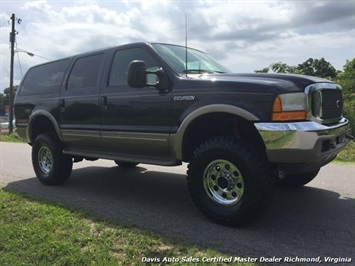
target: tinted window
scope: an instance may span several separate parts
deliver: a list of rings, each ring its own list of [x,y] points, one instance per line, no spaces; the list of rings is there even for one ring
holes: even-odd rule
[[[28,72],[21,86],[20,90],[20,94],[28,94],[26,95],[34,94],[49,93],[59,91],[66,71],[69,65],[69,59],[64,59],[66,60],[62,60],[31,68]]]
[[[97,86],[98,77],[103,57],[103,53],[80,58],[76,61],[74,66],[70,74],[67,85],[67,90],[74,90],[86,88],[92,88]]]
[[[157,62],[144,50],[140,48],[131,48],[133,49],[120,50],[116,52],[114,58],[111,69],[108,85],[111,86],[116,86],[127,85],[127,74],[129,63],[134,60],[141,60],[145,61],[148,70],[154,71],[160,68]],[[156,75],[152,74],[147,76],[147,83],[156,83],[157,79]]]

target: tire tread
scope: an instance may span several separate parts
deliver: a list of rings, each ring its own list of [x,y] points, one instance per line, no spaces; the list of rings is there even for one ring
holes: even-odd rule
[[[32,150],[32,164],[37,177],[43,184],[52,186],[56,185],[60,185],[66,182],[70,176],[72,170],[72,166],[73,162],[71,157],[63,154],[62,151],[63,146],[62,144],[56,135],[49,133],[44,133],[37,136],[33,145]],[[51,150],[54,162],[53,169],[52,173],[47,176],[44,175],[39,168],[38,163],[38,155],[37,153],[40,147],[43,143],[48,146]]]
[[[266,154],[261,150],[255,148],[239,139],[232,137],[217,137],[207,141],[202,144],[194,151],[193,156],[188,166],[187,179],[190,195],[200,211],[206,216],[217,223],[228,225],[240,226],[247,223],[257,216],[261,215],[268,207],[272,199],[273,192],[276,182],[276,175],[266,158]],[[199,164],[199,158],[204,156],[213,150],[224,150],[231,154],[238,154],[244,156],[244,161],[250,163],[248,164],[254,167],[249,167],[250,175],[259,179],[250,186],[251,190],[249,198],[250,202],[245,203],[232,215],[226,215],[221,212],[217,213],[211,210],[196,192],[196,181],[198,173],[201,172]]]

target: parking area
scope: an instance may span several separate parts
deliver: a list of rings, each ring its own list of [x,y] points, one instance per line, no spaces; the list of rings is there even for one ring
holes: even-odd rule
[[[64,186],[52,187],[42,186],[35,177],[31,163],[31,147],[26,144],[0,142],[0,186],[11,190],[25,193],[35,197],[66,205],[76,209],[88,211],[102,217],[114,220],[157,232],[165,236],[182,239],[192,245],[211,248],[232,255],[257,257],[294,256],[311,258],[321,256],[322,260],[328,257],[332,258],[345,257],[354,259],[355,249],[355,233],[354,229],[355,219],[355,164],[344,164],[332,163],[322,168],[318,176],[305,187],[298,189],[276,189],[273,204],[264,216],[254,223],[243,228],[226,227],[212,223],[198,212],[189,195],[186,184],[186,165],[175,167],[163,167],[147,165],[140,165],[133,169],[120,169],[113,161],[101,160],[92,162],[86,161],[76,164],[70,179]]]

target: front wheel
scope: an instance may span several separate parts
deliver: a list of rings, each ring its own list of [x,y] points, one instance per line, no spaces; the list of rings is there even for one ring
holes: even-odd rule
[[[37,177],[43,184],[48,185],[56,185],[63,184],[69,177],[71,173],[72,169],[72,157],[62,154],[62,146],[59,140],[54,136],[47,134],[39,134],[33,143],[32,152],[32,164]]]
[[[190,192],[199,210],[206,216],[216,222],[223,224],[239,226],[248,222],[263,212],[270,203],[275,185],[276,177],[267,161],[266,156],[263,152],[255,149],[245,143],[240,139],[225,137],[220,137],[209,140],[196,149],[190,162],[187,179]]]

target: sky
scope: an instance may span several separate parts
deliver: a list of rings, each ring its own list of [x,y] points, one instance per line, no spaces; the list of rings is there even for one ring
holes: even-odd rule
[[[14,73],[14,85],[18,84],[29,67],[42,63],[84,52],[138,41],[149,42],[161,42],[185,45],[185,20],[187,16],[187,32],[188,46],[207,52],[219,62],[234,72],[243,73],[261,69],[275,62],[282,62],[293,66],[304,62],[309,58],[324,58],[338,70],[342,70],[346,61],[355,58],[355,0],[236,0],[232,1],[216,0],[165,0],[115,1],[111,0],[79,1],[31,0],[27,1],[7,0],[0,0],[0,92],[9,87],[10,59],[9,31],[11,31],[10,18],[13,12],[22,23],[16,25],[17,34]],[[35,54],[31,58],[25,51]]]

